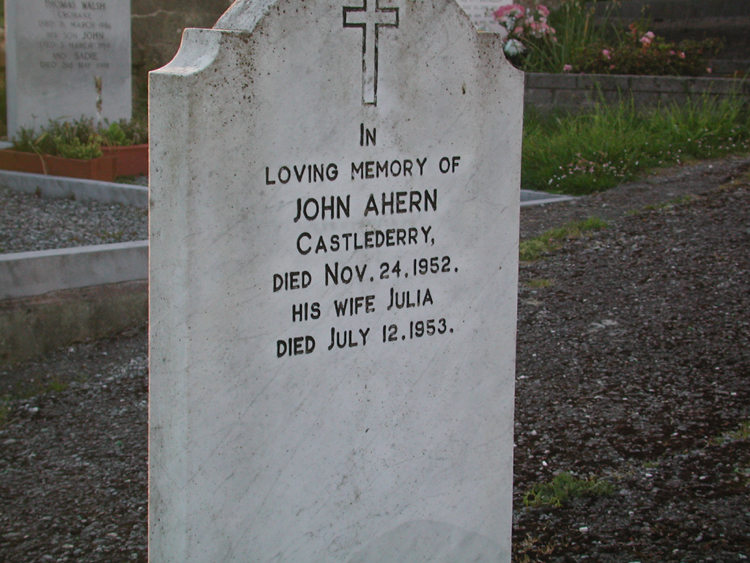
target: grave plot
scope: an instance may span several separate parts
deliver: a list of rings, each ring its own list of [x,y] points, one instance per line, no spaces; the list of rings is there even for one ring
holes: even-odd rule
[[[0,314],[0,364],[16,363],[51,351],[62,345],[115,334],[147,320],[147,269],[148,259],[146,189],[130,186],[6,172],[0,172]]]

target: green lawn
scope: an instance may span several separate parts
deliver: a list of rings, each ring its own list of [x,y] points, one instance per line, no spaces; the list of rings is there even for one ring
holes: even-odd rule
[[[601,106],[578,113],[555,112],[543,115],[531,110],[525,114],[523,145],[522,188],[575,195],[589,194],[611,188],[650,168],[750,151],[750,122],[744,100],[740,98],[728,98],[720,102],[708,97],[684,104],[649,110],[639,110],[627,102],[614,106]]]

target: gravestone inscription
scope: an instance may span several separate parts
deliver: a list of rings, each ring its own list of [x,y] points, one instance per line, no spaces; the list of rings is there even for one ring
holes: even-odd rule
[[[35,128],[46,125],[49,119],[71,120],[86,117],[114,120],[131,117],[131,73],[130,0],[5,0],[6,35],[6,69],[8,128],[9,136],[13,137],[20,127]]]
[[[459,0],[459,4],[464,10],[479,31],[497,33],[506,33],[505,28],[495,20],[493,14],[499,7],[512,3],[507,0]]]
[[[280,0],[268,2],[239,0],[211,29],[187,29],[175,60],[150,75],[151,171],[150,202],[150,455],[149,536],[150,561],[412,562],[510,561],[515,333],[523,76],[505,60],[497,36],[478,33],[454,0]]]

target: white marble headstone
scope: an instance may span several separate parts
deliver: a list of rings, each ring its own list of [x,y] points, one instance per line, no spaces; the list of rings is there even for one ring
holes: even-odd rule
[[[20,127],[37,128],[47,125],[49,119],[72,120],[82,116],[113,120],[132,117],[130,0],[5,0],[6,42],[6,69],[8,133],[12,138]]]
[[[187,29],[175,60],[150,76],[151,171],[150,322],[150,562],[489,562],[510,561],[515,335],[523,76],[504,59],[497,35],[479,34],[454,0],[279,0],[275,2],[237,1],[212,29]]]

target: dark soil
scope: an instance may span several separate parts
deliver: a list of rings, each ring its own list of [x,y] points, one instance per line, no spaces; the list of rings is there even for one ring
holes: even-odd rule
[[[611,227],[594,235],[567,242],[561,250],[543,260],[521,265],[520,276],[515,448],[515,555],[517,561],[695,562],[702,561],[740,561],[750,555],[750,426],[750,384],[750,184],[747,177],[703,192],[690,202],[615,218],[613,201],[634,187],[591,198],[579,206],[591,209],[606,202],[603,212],[612,219]],[[548,482],[560,471],[607,480],[615,486],[612,496],[579,499],[560,508],[523,508],[523,494],[535,483]],[[678,198],[698,191],[689,186],[702,171],[696,169],[675,185],[665,177],[650,180],[655,191],[666,186]]]
[[[663,171],[659,175],[572,203],[522,208],[523,238],[592,214],[610,220],[608,229],[564,242],[562,248],[520,268],[515,450],[514,561],[688,562],[741,561],[750,557],[750,438],[750,345],[750,178],[743,175],[749,159],[729,159]],[[0,393],[16,397],[0,405],[0,532],[0,562],[66,561],[87,562],[146,561],[147,437],[147,343],[145,327],[117,338],[75,345],[39,360],[0,370]],[[559,507],[524,508],[523,494],[536,483],[548,482],[560,471],[607,481],[614,487],[612,495],[577,498]]]

